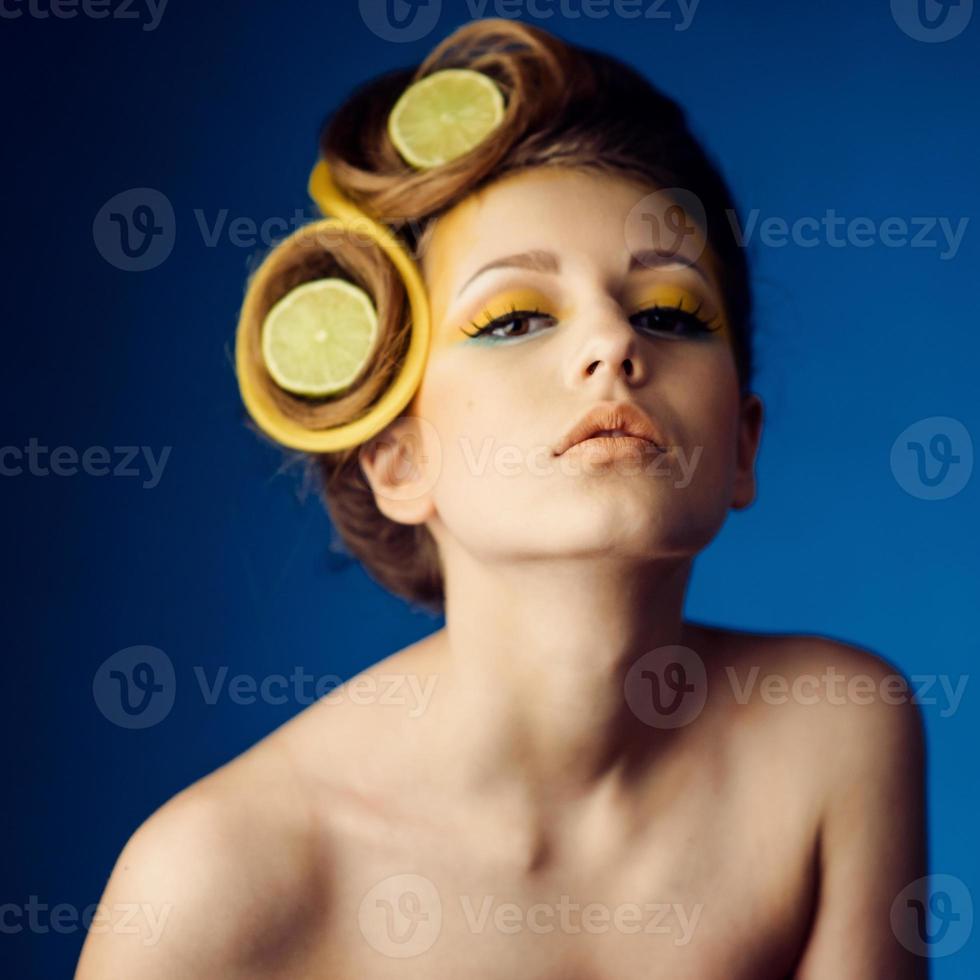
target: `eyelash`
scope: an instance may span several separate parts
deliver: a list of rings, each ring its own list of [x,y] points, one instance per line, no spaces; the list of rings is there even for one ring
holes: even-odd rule
[[[717,319],[708,320],[698,315],[704,303],[700,303],[693,311],[684,310],[682,304],[672,305],[655,305],[636,312],[629,319],[646,314],[662,315],[666,313],[672,314],[685,325],[685,329],[681,332],[652,329],[652,332],[672,336],[700,336],[718,331],[721,326]],[[521,310],[514,306],[509,312],[490,319],[482,324],[471,321],[474,332],[461,331],[471,338],[484,337],[505,324],[548,315],[539,309]],[[519,339],[530,335],[521,334],[511,338],[495,337],[495,341],[510,339]]]

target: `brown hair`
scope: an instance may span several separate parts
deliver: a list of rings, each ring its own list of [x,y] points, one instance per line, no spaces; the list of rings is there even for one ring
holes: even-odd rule
[[[324,125],[319,147],[340,192],[396,233],[418,259],[437,218],[471,193],[506,174],[541,166],[562,166],[635,178],[655,187],[687,189],[703,204],[707,238],[719,261],[720,283],[734,341],[736,365],[743,394],[751,384],[751,292],[745,252],[735,239],[729,217],[736,211],[725,181],[691,133],[681,108],[631,67],[606,54],[573,45],[537,27],[512,20],[490,18],[467,23],[440,42],[419,66],[391,71],[355,89]],[[320,240],[318,223],[300,229],[270,252],[251,283],[261,290],[245,332],[249,358],[259,366],[261,319],[274,303],[303,281],[342,274],[368,291],[379,310],[381,342],[355,386],[333,398],[313,400],[282,391],[265,372],[265,384],[280,411],[311,429],[322,429],[359,418],[390,384],[406,350],[411,326],[404,286],[384,255],[362,237],[332,233],[330,243]],[[382,515],[359,463],[358,448],[308,456],[306,473],[318,482],[328,513],[344,544],[376,581],[398,596],[436,613],[444,608],[443,574],[435,541],[425,525],[402,525]],[[493,77],[505,96],[504,120],[482,143],[460,158],[427,170],[416,170],[403,161],[387,135],[387,116],[406,86],[436,70],[465,67]]]

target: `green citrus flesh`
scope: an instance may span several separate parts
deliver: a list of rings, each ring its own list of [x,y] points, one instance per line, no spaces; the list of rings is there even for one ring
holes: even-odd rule
[[[377,312],[371,299],[363,289],[341,278],[328,278],[304,283],[291,291],[272,307],[263,324],[261,343],[262,353],[268,372],[280,387],[296,394],[322,397],[347,389],[362,372],[375,348],[379,329]]]
[[[496,83],[485,74],[468,69],[447,69],[429,75],[408,87],[402,94],[389,115],[388,130],[390,138],[404,159],[417,168],[438,166],[466,153],[483,140],[500,122],[504,115],[504,98]]]

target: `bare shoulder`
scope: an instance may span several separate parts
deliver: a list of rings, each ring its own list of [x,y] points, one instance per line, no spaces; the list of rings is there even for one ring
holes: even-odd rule
[[[824,765],[837,781],[851,777],[857,778],[869,767],[885,762],[893,765],[922,754],[924,745],[924,724],[911,679],[886,656],[860,645],[814,634],[755,633],[691,624],[691,642],[698,642],[710,667],[712,679],[726,698],[754,728],[793,737],[792,743],[816,765]]]
[[[893,702],[909,703],[912,694],[907,676],[885,656],[860,645],[816,634],[751,632],[689,623],[689,642],[698,644],[705,657],[720,667],[752,672],[754,677],[769,680],[768,690],[776,691],[782,680],[791,687],[795,684],[797,693],[817,685],[821,692],[831,691],[830,704],[843,703],[835,692],[839,691],[850,703]]]
[[[817,635],[748,633],[699,627],[692,629],[692,644],[699,643],[727,710],[718,715],[733,722],[729,732],[741,770],[761,781],[760,797],[779,800],[779,821],[806,826],[805,840],[813,839],[818,881],[814,914],[794,975],[800,978],[838,977],[847,980],[876,976],[919,978],[929,975],[915,926],[901,910],[926,903],[921,893],[928,869],[925,796],[926,742],[917,689],[897,666],[885,656],[859,645]]]
[[[301,934],[305,918],[319,906],[322,861],[314,861],[308,805],[275,738],[270,737],[174,796],[143,822],[127,841],[114,866],[85,943],[76,976],[81,980],[111,976],[170,977],[246,977],[264,975],[261,966]]]
[[[328,916],[334,856],[343,845],[344,814],[369,800],[364,758],[376,766],[391,765],[383,745],[405,745],[400,735],[433,695],[434,668],[424,640],[388,656],[322,696],[248,750],[171,798],[136,829],[118,855],[100,904],[100,915],[89,931],[76,974],[78,980],[100,980],[107,976],[241,978],[271,975],[271,962],[288,971],[293,957],[303,957]]]

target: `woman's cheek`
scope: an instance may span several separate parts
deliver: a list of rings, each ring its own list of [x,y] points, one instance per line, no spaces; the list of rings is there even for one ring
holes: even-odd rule
[[[681,482],[696,491],[710,494],[725,493],[732,482],[736,457],[739,406],[737,378],[723,357],[713,356],[709,358],[691,359],[684,372],[678,372],[664,394],[671,407],[671,414],[679,423],[675,434],[677,466],[682,475]]]

